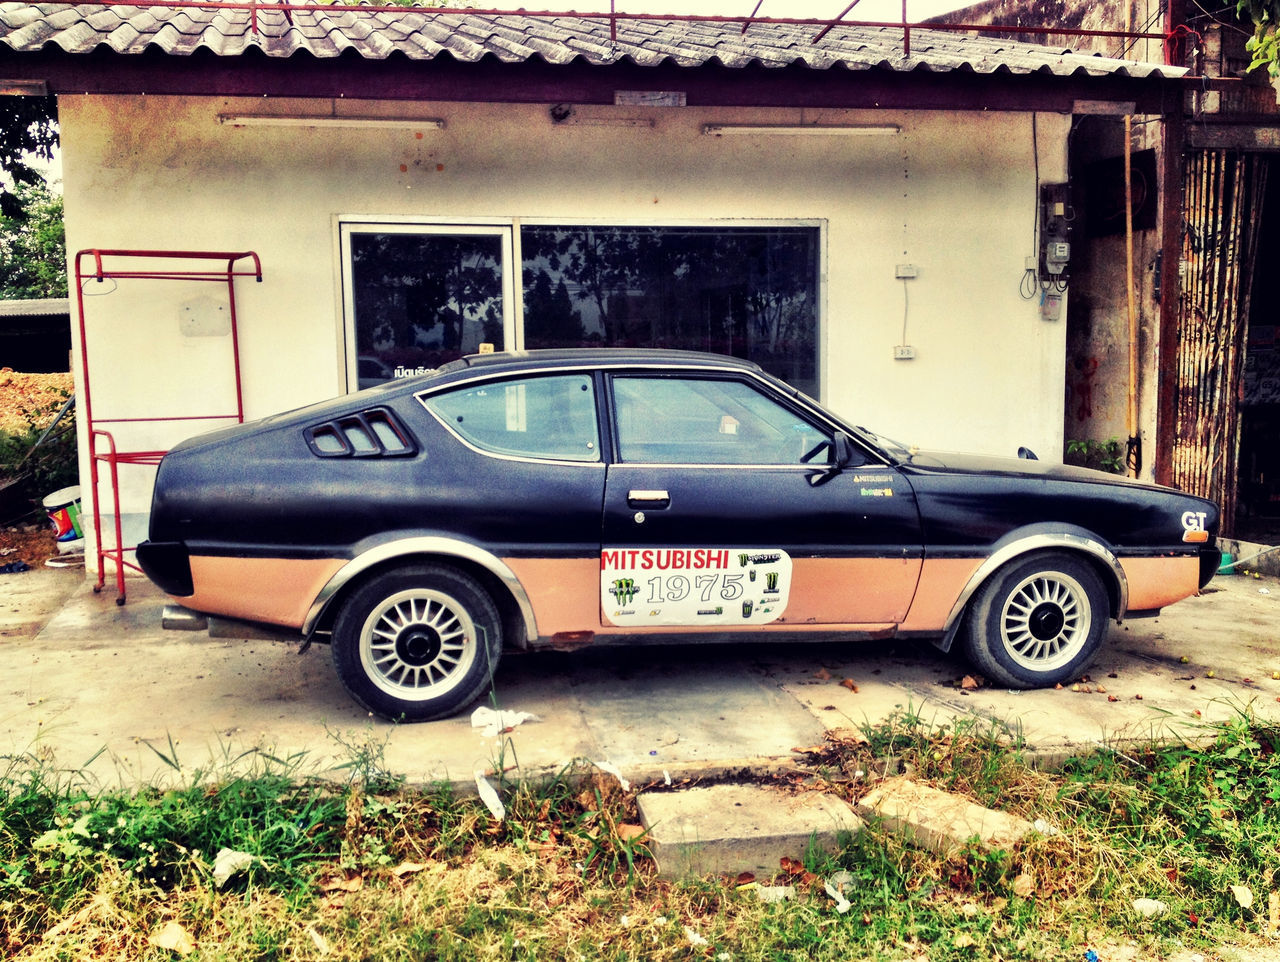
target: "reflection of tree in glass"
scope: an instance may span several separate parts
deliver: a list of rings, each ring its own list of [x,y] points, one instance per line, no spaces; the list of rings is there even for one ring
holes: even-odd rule
[[[410,361],[433,346],[443,354],[455,356],[467,350],[475,350],[480,340],[502,345],[501,292],[501,241],[495,237],[373,233],[352,235],[352,255],[358,352],[379,352],[398,361]],[[468,325],[481,328],[478,337],[464,337]]]
[[[526,267],[547,276],[548,288],[555,277],[557,289],[562,282],[578,301],[587,303],[592,308],[603,343],[612,346],[619,343],[613,308],[625,300],[629,292],[640,286],[643,273],[641,243],[644,235],[652,233],[652,229],[607,228],[568,230],[556,228],[527,228],[522,233],[522,244]],[[526,303],[526,335],[531,324],[538,336],[542,336],[546,328],[554,328],[557,323],[552,317],[534,316]]]
[[[527,331],[536,326],[537,347],[570,347],[581,346],[586,338],[580,313],[574,308],[563,275],[557,279],[553,288],[551,274],[546,270],[539,269],[535,271],[533,283],[525,288],[523,304]]]
[[[576,337],[612,346],[652,346],[707,350],[749,358],[799,386],[816,387],[816,231],[808,228],[594,228],[524,227],[521,237],[524,254],[526,341],[531,346],[559,346]],[[580,315],[569,322],[561,288],[580,307]]]

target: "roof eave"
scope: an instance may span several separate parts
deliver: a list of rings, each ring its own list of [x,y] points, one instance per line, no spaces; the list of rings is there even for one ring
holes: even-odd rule
[[[69,54],[56,47],[18,53],[0,47],[0,74],[9,79],[44,81],[52,94],[134,94],[204,96],[270,96],[513,103],[613,104],[618,90],[673,90],[685,92],[688,106],[730,106],[1042,111],[1070,113],[1076,100],[1134,103],[1138,114],[1159,114],[1180,107],[1187,79],[1155,75],[1139,78],[1117,74],[1091,77],[1080,70],[1067,77],[1048,72],[1014,73],[965,70],[897,70],[884,66],[862,70],[761,66],[727,67],[716,62],[685,68],[669,62],[647,67],[627,61],[599,67],[577,60],[559,65],[538,59],[508,64],[489,56],[466,64],[446,55],[424,62],[397,55],[372,61],[351,53],[323,60],[304,54],[279,59],[255,51],[223,58],[205,50],[181,57],[159,51],[123,55],[103,46],[89,53]]]

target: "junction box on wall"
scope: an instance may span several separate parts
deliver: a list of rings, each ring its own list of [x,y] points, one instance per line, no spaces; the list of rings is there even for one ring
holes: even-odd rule
[[[893,347],[893,356],[895,360],[913,360],[916,356],[915,348],[906,343],[907,327],[907,301],[906,283],[919,276],[919,267],[911,263],[900,263],[895,265],[895,278],[904,281],[904,316],[902,338],[902,342]]]
[[[1071,249],[1070,241],[1074,211],[1071,205],[1069,184],[1044,184],[1040,188],[1039,278],[1042,284],[1053,284],[1060,290],[1065,289],[1069,277],[1068,266]]]

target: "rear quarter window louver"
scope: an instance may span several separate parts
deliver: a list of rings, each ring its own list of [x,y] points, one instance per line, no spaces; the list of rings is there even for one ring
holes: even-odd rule
[[[330,458],[357,457],[396,457],[412,455],[417,452],[417,447],[412,437],[391,412],[384,409],[372,409],[309,427],[305,433],[307,444],[316,456]]]

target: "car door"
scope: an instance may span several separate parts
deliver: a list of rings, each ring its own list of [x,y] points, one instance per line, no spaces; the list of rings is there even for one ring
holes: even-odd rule
[[[565,633],[592,633],[598,622],[596,575],[599,565],[601,503],[605,478],[593,374],[589,372],[550,370],[489,380],[470,381],[422,397],[422,403],[460,443],[434,446],[422,503],[435,509],[422,512],[441,530],[450,531],[496,555],[513,574],[533,610],[539,634],[550,637]]]
[[[606,627],[701,628],[753,625],[814,629],[830,626],[886,626],[902,621],[916,589],[923,552],[914,495],[907,479],[860,447],[850,447],[847,463],[837,468],[832,462],[848,438],[752,376],[654,371],[611,374],[606,394],[614,441],[606,477],[600,581],[602,624]]]

